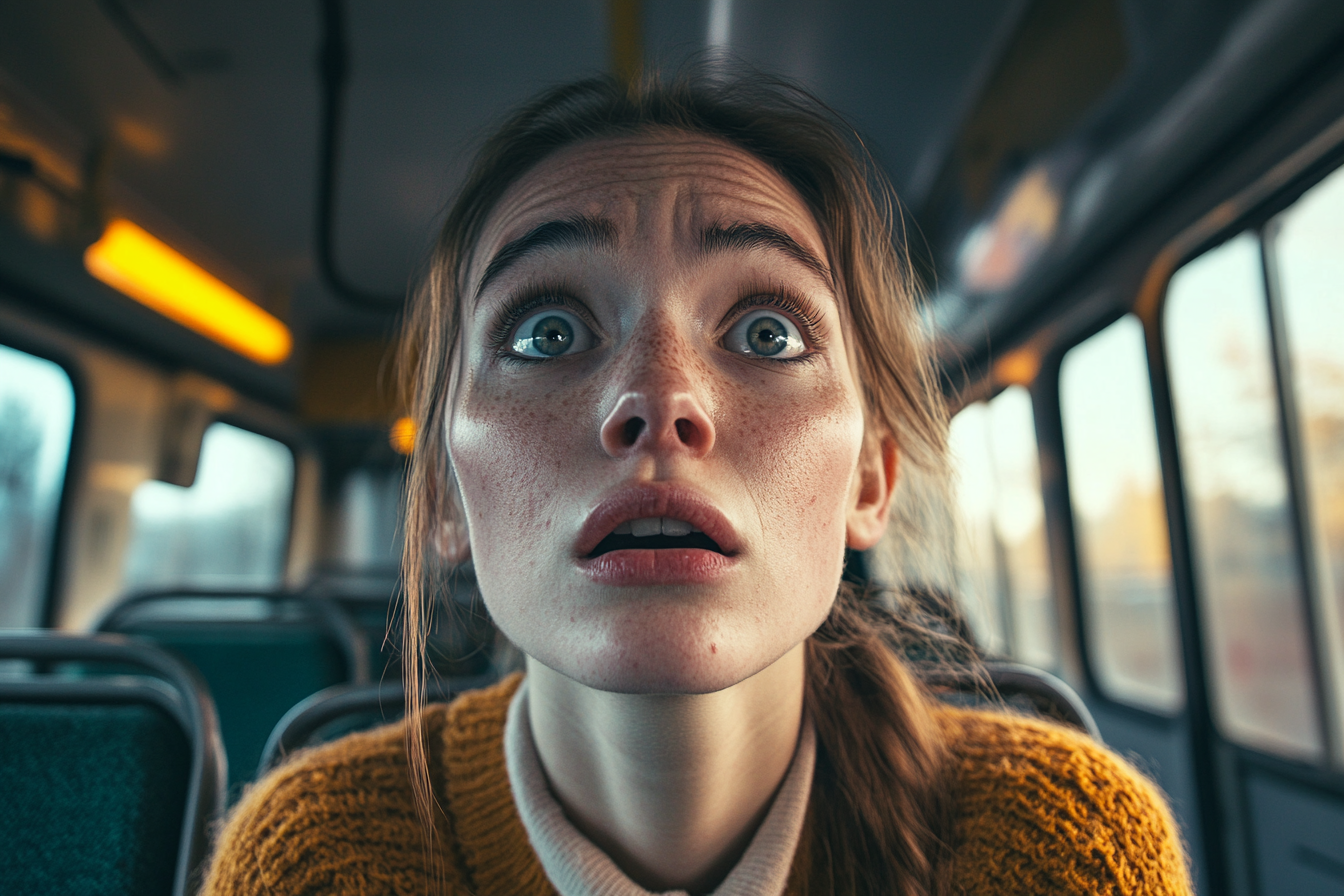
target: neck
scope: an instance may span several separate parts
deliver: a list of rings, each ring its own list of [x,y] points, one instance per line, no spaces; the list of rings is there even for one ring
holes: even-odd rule
[[[553,792],[574,825],[641,886],[654,891],[676,889],[698,892],[711,891],[729,872],[750,843],[792,761],[802,721],[804,652],[801,644],[761,672],[724,691],[701,695],[632,695],[598,691],[579,684],[532,660],[528,660],[529,716],[537,751]]]

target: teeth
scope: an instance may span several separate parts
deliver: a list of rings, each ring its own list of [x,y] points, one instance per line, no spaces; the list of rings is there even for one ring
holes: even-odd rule
[[[663,535],[676,537],[688,535],[693,530],[689,523],[679,520],[667,518],[661,518],[661,531]]]
[[[676,519],[659,517],[636,519],[620,525],[613,530],[613,534],[620,535],[632,535],[636,537],[646,537],[660,534],[675,537],[685,536],[691,533],[700,531],[684,521]]]
[[[630,528],[631,534],[638,538],[646,538],[651,535],[657,535],[663,531],[663,521],[656,516],[646,519],[630,521]]]

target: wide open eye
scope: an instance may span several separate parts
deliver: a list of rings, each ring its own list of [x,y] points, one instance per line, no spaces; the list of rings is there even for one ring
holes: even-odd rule
[[[806,345],[796,325],[786,316],[776,311],[763,309],[748,313],[732,327],[725,338],[724,344],[729,350],[755,357],[764,357],[776,359],[791,359],[806,352]]]
[[[594,341],[592,331],[576,315],[564,310],[553,308],[534,313],[523,319],[515,329],[509,343],[512,352],[523,357],[536,358],[547,358],[581,352],[591,348]]]

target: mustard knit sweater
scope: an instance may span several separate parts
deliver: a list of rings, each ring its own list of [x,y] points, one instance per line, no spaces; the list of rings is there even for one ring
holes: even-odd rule
[[[222,830],[204,888],[205,896],[325,894],[422,896],[434,892],[479,896],[554,896],[515,808],[505,766],[503,735],[508,706],[519,677],[426,711],[432,779],[443,813],[436,832],[437,872],[433,871],[412,800],[401,725],[360,733],[299,754],[248,790]],[[957,817],[953,878],[958,892],[980,896],[1046,894],[1174,896],[1191,892],[1173,819],[1157,789],[1116,756],[1080,734],[1051,724],[997,713],[939,707],[936,712],[953,754]],[[787,892],[791,896],[807,893],[805,862],[795,860]],[[797,855],[807,854],[806,831]],[[430,886],[436,872],[442,885]]]

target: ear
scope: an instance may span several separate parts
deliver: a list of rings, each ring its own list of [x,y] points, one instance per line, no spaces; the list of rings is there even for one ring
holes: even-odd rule
[[[465,563],[470,557],[470,544],[469,533],[459,514],[454,514],[448,518],[441,520],[435,527],[431,535],[430,541],[440,560],[447,565],[456,566]]]
[[[888,435],[876,440],[867,440],[857,469],[850,503],[847,512],[846,543],[848,547],[857,550],[866,550],[876,545],[886,530],[891,505],[897,481],[899,453],[895,440]]]

